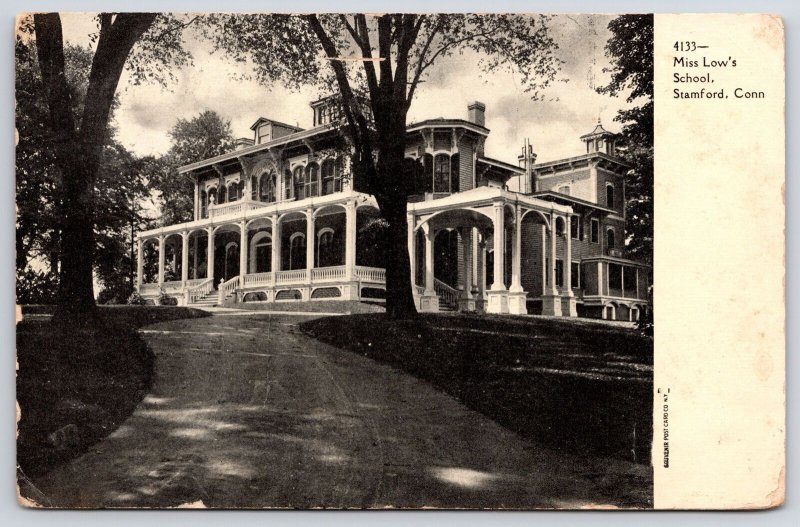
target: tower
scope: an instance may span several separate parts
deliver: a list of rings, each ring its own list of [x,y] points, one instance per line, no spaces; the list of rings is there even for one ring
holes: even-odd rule
[[[616,135],[604,129],[599,118],[596,126],[593,131],[580,137],[580,140],[586,144],[586,154],[600,152],[612,156],[616,156]]]

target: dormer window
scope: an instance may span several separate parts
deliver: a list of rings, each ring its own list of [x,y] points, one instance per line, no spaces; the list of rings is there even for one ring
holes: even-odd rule
[[[615,208],[615,203],[614,186],[609,183],[606,187],[606,206],[609,208]]]

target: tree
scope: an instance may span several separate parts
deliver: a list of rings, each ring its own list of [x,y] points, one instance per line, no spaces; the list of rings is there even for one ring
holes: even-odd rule
[[[654,141],[653,92],[653,15],[622,15],[608,23],[612,34],[606,46],[606,54],[611,61],[611,82],[606,86],[599,88],[599,92],[615,96],[630,89],[627,101],[639,105],[628,109],[620,110],[614,120],[623,124],[621,148],[622,156],[633,167],[626,176],[626,231],[627,251],[630,256],[652,264],[653,258],[653,198],[654,176],[653,161]]]
[[[160,199],[160,221],[164,226],[193,220],[193,205],[194,181],[188,176],[177,173],[178,167],[225,153],[231,151],[234,146],[234,140],[229,121],[225,120],[214,111],[206,110],[191,119],[178,119],[170,131],[171,145],[168,153],[159,158],[152,158],[147,161],[145,168],[152,189],[158,192]]]
[[[340,97],[345,117],[345,133],[353,153],[353,176],[363,189],[375,197],[387,225],[386,261],[387,313],[393,317],[403,317],[415,312],[409,275],[410,265],[407,244],[406,206],[408,197],[413,191],[413,182],[401,177],[404,156],[407,115],[417,89],[425,80],[434,64],[447,57],[469,50],[482,57],[479,63],[485,72],[505,68],[517,72],[525,90],[534,96],[555,77],[560,62],[551,53],[557,47],[548,34],[548,18],[504,15],[421,15],[409,14],[363,15],[214,15],[206,19],[207,34],[237,60],[251,60],[254,65],[254,76],[264,84],[279,82],[293,88],[311,84]],[[359,96],[364,93],[367,104]]]
[[[108,123],[116,91],[123,69],[128,68],[135,83],[151,78],[160,82],[170,76],[170,69],[158,66],[171,62],[185,65],[189,55],[182,50],[178,31],[186,25],[170,17],[147,13],[102,13],[97,17],[99,25],[80,117],[76,119],[73,104],[73,98],[65,72],[65,49],[60,16],[56,13],[34,14],[32,27],[24,17],[20,22],[20,31],[34,34],[44,96],[47,103],[49,130],[51,134],[54,160],[60,171],[61,183],[58,193],[60,204],[60,261],[58,300],[60,316],[93,314],[95,306],[92,288],[92,274],[95,255],[95,243],[93,225],[96,209],[95,192],[98,173],[108,132]]]

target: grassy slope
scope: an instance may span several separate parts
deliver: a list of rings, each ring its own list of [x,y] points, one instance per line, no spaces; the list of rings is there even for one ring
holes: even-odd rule
[[[230,302],[225,304],[225,307],[257,311],[280,311],[345,313],[350,314],[381,313],[385,311],[384,305],[378,302],[356,301],[328,300],[317,300],[310,302],[306,301],[290,302],[244,302],[236,303]]]
[[[28,476],[45,472],[58,464],[81,454],[89,446],[116,429],[142,399],[149,385],[152,374],[153,356],[135,330],[144,325],[175,319],[209,316],[201,311],[187,308],[130,306],[100,308],[101,325],[91,330],[57,329],[50,324],[49,318],[40,316],[52,310],[44,306],[33,306],[23,310],[24,319],[17,327],[17,351],[18,357],[17,398],[22,416],[18,426],[17,462]],[[67,425],[73,425],[65,443],[56,448],[48,436]]]
[[[324,318],[303,323],[300,328],[318,339],[389,364],[425,380],[514,431],[555,449],[580,454],[608,456],[649,464],[652,433],[652,340],[641,336],[631,329],[582,320],[560,320],[525,317],[457,315],[425,315],[414,321],[391,321],[383,314]]]

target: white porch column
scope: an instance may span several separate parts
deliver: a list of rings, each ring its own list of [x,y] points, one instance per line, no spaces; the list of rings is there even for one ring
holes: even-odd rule
[[[140,237],[137,241],[137,292],[141,292],[143,281],[144,259],[144,241]]]
[[[182,252],[181,265],[182,263],[181,274],[182,286],[185,288],[188,280],[189,246],[189,232],[181,232],[182,242]]]
[[[309,208],[306,211],[307,228],[306,239],[306,248],[307,250],[306,255],[307,283],[311,284],[312,274],[312,270],[315,266],[315,227],[315,219],[313,213],[313,209]]]
[[[568,307],[568,312],[563,314],[573,317],[577,316],[577,305],[572,288],[571,274],[572,264],[572,235],[571,222],[572,214],[568,213],[566,217],[566,229],[565,233],[566,237],[566,250],[564,270],[564,283],[567,291],[566,294],[566,300]]]
[[[198,255],[199,249],[198,245],[199,237],[196,233],[194,236],[193,266],[192,271],[192,278],[197,280],[198,268]],[[191,233],[190,236],[191,238]]]
[[[211,279],[213,285],[214,275],[214,235],[215,235],[213,226],[207,229],[208,235],[207,258],[207,279]]]
[[[471,232],[471,236],[472,242],[470,250],[471,250],[472,264],[472,280],[469,285],[471,293],[477,288],[477,286],[479,279],[479,260],[480,256],[479,247],[479,232],[476,227],[472,227]]]
[[[597,284],[598,290],[597,295],[603,296],[605,292],[603,270],[602,261],[598,261],[597,264]]]
[[[424,230],[425,238],[425,290],[424,294],[427,296],[435,296],[434,277],[434,233],[432,227],[428,224]]]
[[[463,232],[464,272],[465,270],[464,283],[465,298],[472,298],[473,268],[473,231],[472,227],[466,227]]]
[[[556,227],[556,216],[551,213],[550,224],[550,256],[548,273],[549,271],[550,294],[557,295],[558,291],[556,283],[556,261],[557,257],[556,250],[556,242],[557,238]]]
[[[200,187],[198,178],[195,178],[194,193],[194,220],[200,219]]]
[[[412,290],[416,294],[415,290],[416,264],[416,252],[415,223],[413,214],[407,214],[407,242],[410,264],[410,279]]]
[[[271,266],[271,281],[273,288],[276,284],[277,274],[281,269],[281,228],[278,215],[274,213],[271,217],[272,229],[272,243]]]
[[[487,286],[487,256],[486,241],[485,238],[481,240],[479,245],[480,271],[478,279],[478,286],[481,299],[484,298]]]
[[[163,234],[159,236],[159,248],[158,271],[158,283],[159,285],[163,284],[164,280],[165,260],[165,237]]]
[[[239,272],[240,278],[239,282],[241,287],[243,288],[245,284],[245,275],[248,274],[248,229],[246,220],[242,220],[239,225],[240,229],[240,267]]]
[[[521,284],[521,242],[522,226],[521,211],[519,205],[515,209],[515,214],[514,237],[512,247],[512,277],[510,291],[517,292],[523,291]]]
[[[501,203],[494,205],[495,218],[494,223],[494,280],[490,290],[497,291],[505,291],[506,289],[504,282],[504,250],[505,246],[504,241],[504,205]]]
[[[547,263],[547,228],[543,223],[541,226],[541,245],[542,249],[541,256],[541,263],[542,275],[541,279],[542,289],[541,294],[546,296],[548,289],[548,285],[547,287],[549,273]]]
[[[357,224],[357,214],[356,205],[354,200],[349,200],[345,207],[346,216],[345,220],[345,256],[346,276],[349,281],[355,279]]]

